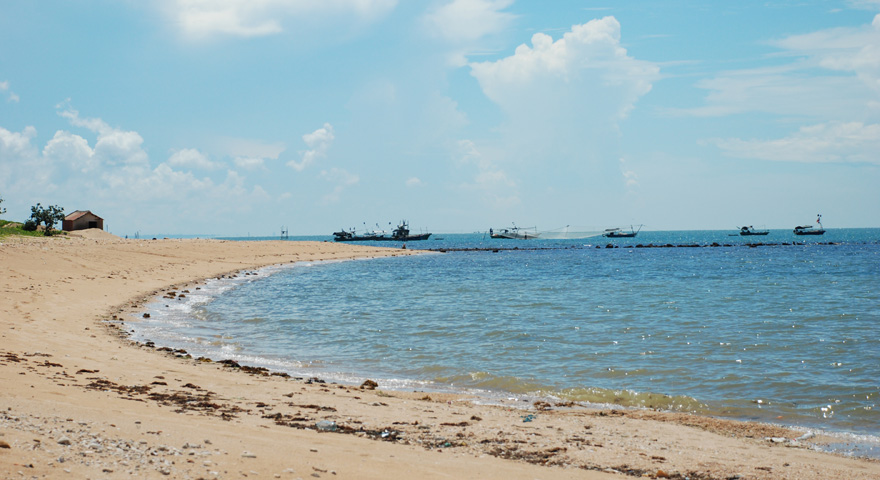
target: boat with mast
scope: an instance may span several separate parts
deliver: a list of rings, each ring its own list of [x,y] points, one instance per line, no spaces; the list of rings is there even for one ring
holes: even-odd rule
[[[639,229],[635,229],[631,224],[631,228],[629,232],[624,231],[620,228],[610,228],[605,230],[602,234],[603,237],[612,238],[634,238],[639,232],[643,225],[639,225]]]
[[[490,238],[495,239],[512,239],[525,240],[538,238],[540,234],[535,227],[524,228],[518,227],[514,223],[511,228],[506,228],[496,231],[490,227],[489,232]]]
[[[821,214],[818,214],[816,222],[818,225],[818,227],[814,227],[811,225],[800,225],[795,227],[793,231],[795,235],[823,235],[825,231],[821,223]]]
[[[769,234],[769,230],[757,230],[752,226],[744,226],[740,227],[739,236],[763,236]]]
[[[346,230],[344,229],[333,233],[334,237],[334,241],[340,242],[353,241],[402,241],[400,242],[426,240],[431,236],[431,233],[410,234],[409,225],[406,220],[402,220],[392,232],[389,237],[385,231],[377,231],[367,232],[361,235],[357,235],[355,229]]]

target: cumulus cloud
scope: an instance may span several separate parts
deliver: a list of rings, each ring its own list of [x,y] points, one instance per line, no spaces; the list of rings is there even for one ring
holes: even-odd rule
[[[360,180],[358,176],[340,168],[330,168],[332,169],[322,171],[320,175],[324,180],[334,184],[333,190],[322,198],[324,204],[329,204],[338,203],[344,190],[351,186],[357,184]]]
[[[46,145],[43,150],[44,157],[66,164],[72,168],[78,170],[82,173],[86,173],[93,170],[98,167],[100,163],[99,159],[95,156],[94,151],[89,145],[87,140],[81,136],[64,131],[57,131],[53,137]]]
[[[406,187],[411,188],[419,187],[424,186],[424,182],[420,179],[416,177],[410,177],[412,178],[408,178],[405,182]]]
[[[91,153],[95,158],[95,162],[116,165],[139,165],[143,166],[148,164],[148,156],[142,148],[143,138],[136,132],[114,128],[99,118],[83,118],[79,116],[79,112],[66,105],[59,113],[60,116],[67,118],[73,126],[82,127],[98,134],[95,145]],[[68,141],[66,145],[74,145]]]
[[[290,160],[287,165],[300,172],[310,165],[314,163],[317,159],[325,157],[334,139],[333,128],[329,123],[325,123],[323,127],[316,130],[314,132],[303,135],[303,140],[310,149],[300,153],[301,157],[301,161]]]
[[[34,151],[31,141],[37,134],[36,130],[33,126],[28,126],[21,132],[13,132],[1,127],[0,128],[0,156],[5,159],[13,160],[19,158],[32,156]]]
[[[620,24],[613,16],[573,26],[556,41],[544,32],[532,35],[531,45],[522,44],[509,56],[493,61],[470,63],[471,73],[478,81],[483,93],[501,109],[505,116],[498,130],[507,151],[499,162],[535,163],[552,159],[557,167],[566,168],[572,174],[582,176],[602,162],[615,162],[619,155],[619,125],[635,106],[638,99],[650,92],[654,81],[661,77],[657,64],[632,58],[621,45]]]
[[[52,181],[54,168],[31,142],[37,135],[36,128],[27,125],[21,132],[12,132],[0,126],[0,182],[0,191],[11,196],[17,193],[25,193],[33,191],[38,191],[46,193],[54,191],[57,187]],[[12,200],[8,196],[7,201]]]
[[[168,160],[168,164],[175,167],[190,168],[206,170],[213,170],[219,166],[213,162],[203,153],[196,149],[191,149],[187,148],[175,151],[174,151]]]
[[[143,146],[143,138],[136,132],[113,127],[101,119],[84,117],[71,107],[65,107],[58,113],[70,122],[71,126],[85,129],[87,133],[81,135],[62,130],[57,131],[42,149],[35,145],[36,129],[31,126],[14,133],[0,126],[0,188],[8,197],[10,207],[25,212],[27,202],[32,202],[34,192],[69,209],[86,208],[98,211],[106,218],[114,218],[116,226],[127,225],[132,228],[165,228],[167,220],[174,218],[191,226],[208,221],[203,214],[205,209],[225,205],[236,212],[243,212],[271,198],[259,185],[248,186],[241,175],[231,170],[217,181],[208,177],[198,177],[191,172],[177,170],[173,167],[214,167],[204,155],[193,149],[183,149],[172,154],[167,162],[153,166]],[[147,210],[159,213],[151,216],[138,215]]]
[[[8,102],[15,103],[19,102],[20,99],[18,95],[13,92],[9,89],[9,81],[2,81],[0,84],[0,91],[6,95]]]
[[[585,116],[602,116],[608,119],[623,118],[632,108],[637,99],[651,90],[653,81],[659,79],[659,67],[652,63],[631,58],[620,44],[620,23],[613,17],[606,17],[575,26],[556,42],[548,35],[538,32],[532,36],[532,47],[524,44],[517,47],[513,55],[496,61],[470,63],[471,71],[488,97],[512,115],[556,111]]]
[[[867,163],[880,165],[880,159],[875,152],[880,152],[880,125],[876,124],[866,125],[859,122],[840,123],[834,122],[803,127],[797,132],[785,138],[770,140],[717,139],[712,142],[728,155],[735,157],[779,161],[813,163]]]
[[[227,35],[242,37],[250,37],[272,35],[284,31],[283,22],[300,17],[310,18],[319,15],[354,16],[357,20],[371,21],[388,13],[396,6],[397,0],[324,0],[320,1],[306,0],[166,0],[165,9],[184,32],[192,36]]]

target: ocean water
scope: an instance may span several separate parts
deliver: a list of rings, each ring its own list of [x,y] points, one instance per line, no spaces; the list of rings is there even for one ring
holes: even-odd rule
[[[211,280],[181,300],[158,299],[150,304],[151,318],[131,323],[134,339],[187,350],[191,355],[236,361],[304,376],[355,384],[371,377],[383,388],[472,392],[485,399],[549,397],[588,403],[664,409],[817,429],[844,435],[841,445],[857,445],[859,454],[880,457],[880,229],[833,229],[818,237],[795,237],[790,230],[771,231],[767,237],[739,237],[723,231],[641,232],[636,239],[490,240],[483,234],[434,235],[434,239],[406,244],[408,249],[436,250],[424,255],[340,262],[303,263],[272,267],[232,279]],[[697,245],[701,247],[635,248],[647,245]]]

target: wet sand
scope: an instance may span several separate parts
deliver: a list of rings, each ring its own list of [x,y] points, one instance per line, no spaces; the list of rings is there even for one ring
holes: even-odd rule
[[[291,378],[261,370],[191,358],[187,354],[135,344],[124,335],[126,324],[147,298],[184,294],[202,279],[232,274],[269,265],[300,261],[359,258],[418,253],[388,248],[314,242],[234,242],[210,240],[124,240],[94,231],[80,237],[4,238],[0,243],[0,478],[384,478],[487,478],[491,479],[620,478],[628,477],[712,479],[742,478],[863,479],[880,478],[880,462],[818,452],[813,447],[838,440],[768,425],[646,410],[604,409],[510,400],[507,405],[483,406],[466,396],[383,390],[383,386],[335,385],[308,378]]]

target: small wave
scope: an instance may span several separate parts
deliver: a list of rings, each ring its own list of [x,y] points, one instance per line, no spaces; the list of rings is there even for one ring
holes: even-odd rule
[[[508,392],[514,394],[526,394],[547,388],[546,385],[542,385],[538,383],[513,376],[496,376],[486,372],[470,372],[472,373],[434,378],[434,383],[444,384],[459,388],[479,390],[499,391]]]
[[[619,390],[590,387],[565,389],[560,391],[550,390],[535,392],[540,395],[558,398],[563,400],[595,404],[606,404],[619,405],[625,407],[634,407],[696,413],[704,413],[708,410],[705,404],[692,397],[680,395],[672,396],[648,392],[637,392],[629,390]]]

